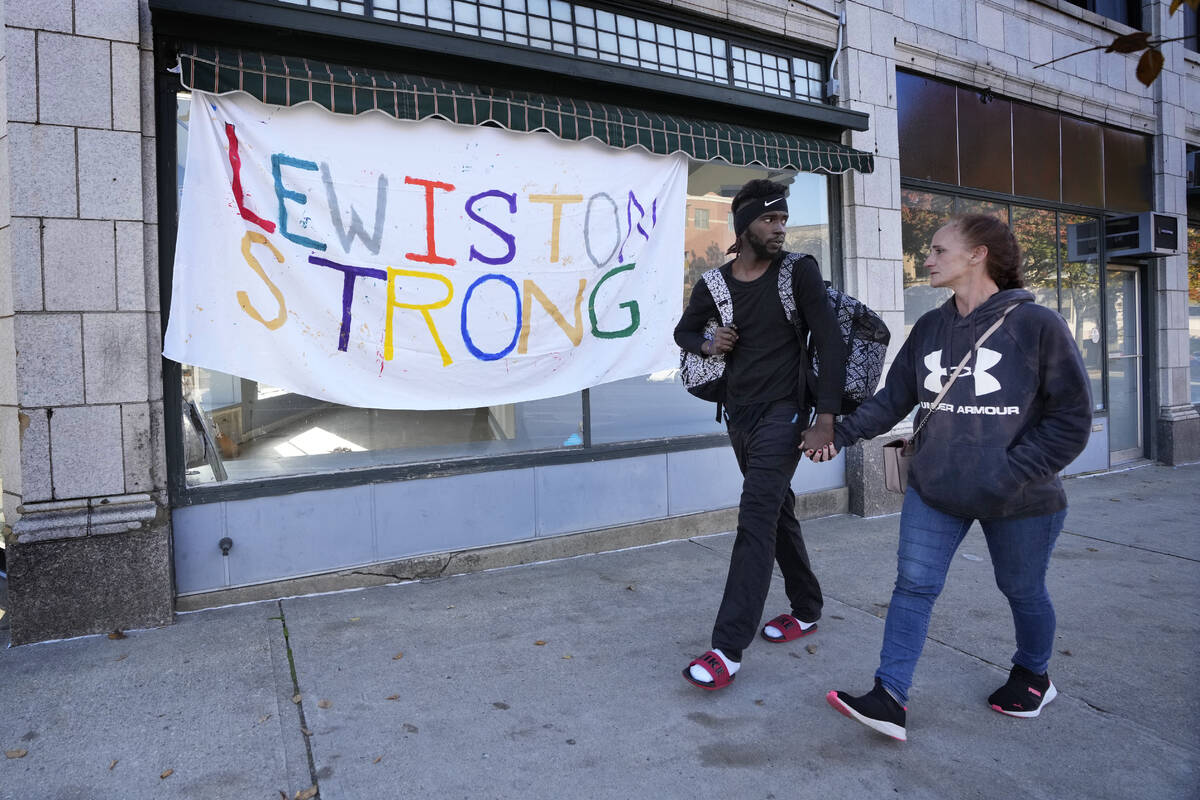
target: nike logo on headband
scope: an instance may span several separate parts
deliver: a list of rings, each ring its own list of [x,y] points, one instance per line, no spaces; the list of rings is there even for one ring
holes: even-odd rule
[[[769,206],[784,199],[783,197],[778,197],[773,200],[763,203],[764,207]]]

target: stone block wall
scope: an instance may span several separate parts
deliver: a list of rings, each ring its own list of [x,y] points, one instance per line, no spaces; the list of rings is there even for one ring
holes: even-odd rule
[[[171,614],[169,525],[166,509],[156,252],[151,38],[146,0],[41,0],[5,3],[2,89],[7,97],[0,175],[2,210],[0,242],[0,446],[13,643],[168,622]]]

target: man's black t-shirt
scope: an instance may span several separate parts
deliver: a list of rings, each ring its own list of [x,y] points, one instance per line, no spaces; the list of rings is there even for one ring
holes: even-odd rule
[[[779,297],[778,280],[780,259],[776,259],[762,275],[747,283],[733,277],[731,264],[721,268],[730,291],[738,337],[737,349],[727,358],[726,377],[726,402],[732,418],[741,406],[769,403],[773,401],[798,397],[799,379],[802,362],[800,343],[793,326],[787,319]]]
[[[810,258],[796,263],[793,279],[794,296],[800,317],[822,356],[822,368],[813,399],[800,396],[802,352],[798,336],[785,316],[778,289],[778,268],[785,254],[780,252],[760,278],[746,283],[732,278],[732,260],[719,268],[731,295],[738,340],[734,350],[726,356],[726,392],[724,401],[731,426],[743,428],[753,425],[769,404],[791,398],[804,405],[814,401],[817,413],[840,414],[845,363],[845,349],[818,265]],[[674,332],[675,342],[687,352],[702,354],[703,332],[707,320],[719,317],[714,299],[703,279],[695,283],[687,306]]]

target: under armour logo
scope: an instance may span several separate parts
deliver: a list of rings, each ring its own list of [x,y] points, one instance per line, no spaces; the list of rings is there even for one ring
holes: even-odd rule
[[[960,377],[970,376],[974,378],[976,396],[981,396],[1000,390],[1002,384],[987,371],[997,366],[1002,357],[999,352],[985,348],[980,348],[976,353],[974,368],[966,365],[961,372]],[[931,392],[940,393],[943,387],[943,378],[947,377],[949,370],[941,365],[942,350],[938,350],[925,355],[924,363],[929,372],[924,382],[924,387]]]

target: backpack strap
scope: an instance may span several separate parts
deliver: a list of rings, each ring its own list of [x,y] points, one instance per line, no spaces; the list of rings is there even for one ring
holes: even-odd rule
[[[733,321],[732,300],[728,286],[719,268],[714,268],[703,273],[702,277],[716,305],[722,327],[729,327]]]
[[[785,256],[780,265],[778,277],[778,292],[788,321],[794,324],[796,320],[797,308],[794,295],[794,267],[803,254],[789,252]]]

